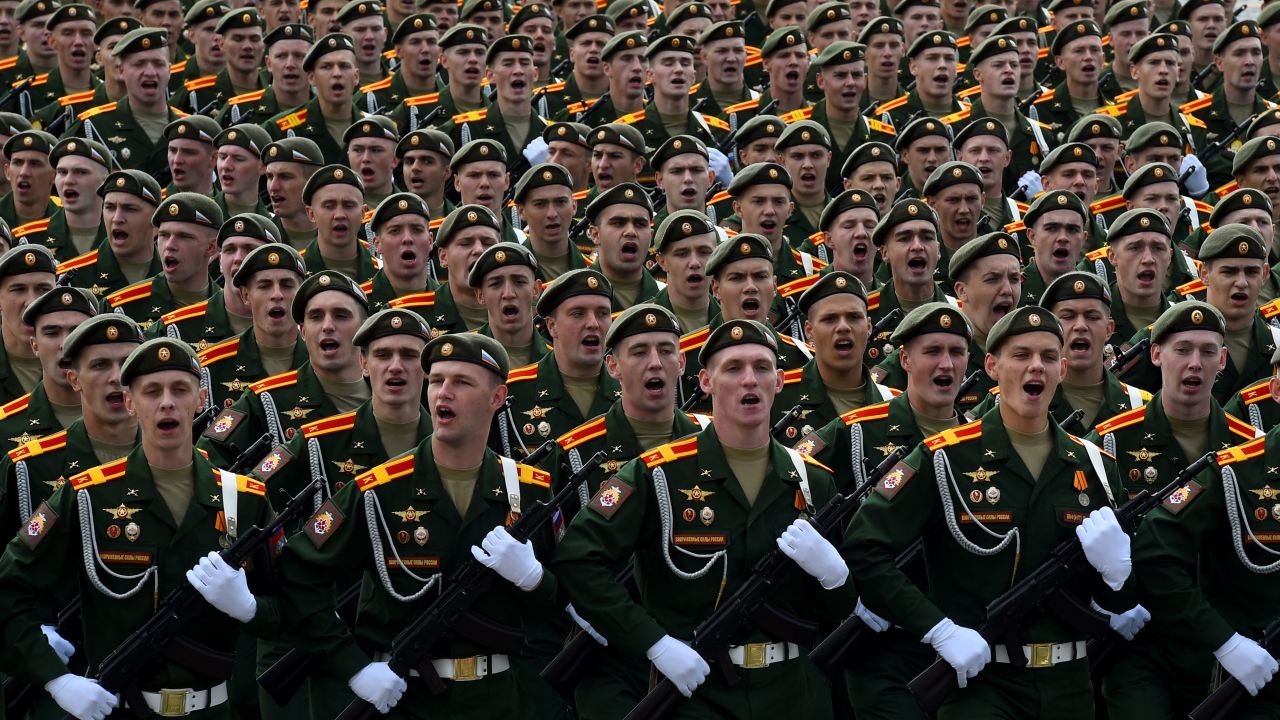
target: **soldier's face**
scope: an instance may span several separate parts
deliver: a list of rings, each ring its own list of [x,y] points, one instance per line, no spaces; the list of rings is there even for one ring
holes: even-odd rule
[[[45,29],[45,25],[50,15],[46,14],[29,19],[20,25],[19,32],[29,57],[33,57],[45,63],[51,63],[57,58],[48,41],[49,34]]]
[[[973,6],[968,0],[941,0],[940,9],[944,24],[954,27],[962,27],[965,23],[969,13]]]
[[[498,212],[503,210],[498,206],[507,189],[509,179],[505,164],[499,161],[478,161],[462,164],[454,178],[454,184],[460,195],[462,204],[474,203],[484,205]]]
[[[355,43],[357,61],[362,65],[369,65],[379,61],[386,42],[387,32],[386,25],[381,17],[364,17],[346,24],[344,31],[352,37]]]
[[[746,258],[721,267],[718,276],[712,280],[712,293],[720,303],[724,320],[744,319],[767,323],[769,311],[776,293],[776,279],[772,262],[763,258]]]
[[[1011,413],[1014,418],[1035,423],[1047,420],[1049,404],[1066,370],[1066,360],[1063,356],[1062,340],[1050,332],[1026,332],[1007,339],[1000,347],[998,354],[986,354],[985,370],[1001,387],[1001,413]],[[1044,318],[1043,322],[1051,322],[1051,318]]]
[[[686,97],[695,79],[693,56],[688,53],[675,51],[657,53],[651,60],[650,76],[654,85],[655,94],[659,94],[666,98]]]
[[[1215,65],[1222,72],[1224,83],[1231,87],[1247,92],[1256,89],[1262,61],[1262,48],[1260,40],[1254,36],[1233,41],[1222,52],[1215,55]]]
[[[979,186],[969,183],[962,183],[938,191],[936,195],[926,200],[937,214],[942,235],[949,245],[956,246],[976,237],[977,227],[985,200],[985,195]]]
[[[789,147],[782,154],[782,163],[787,169],[794,182],[792,192],[794,197],[813,205],[815,200],[821,201],[825,194],[825,180],[831,157],[831,152],[820,144],[803,144]]]
[[[522,338],[533,326],[533,305],[539,286],[532,269],[524,266],[510,266],[496,269],[486,274],[475,292],[476,299],[485,307],[490,327],[509,337]],[[534,343],[538,340],[535,332]]]
[[[713,412],[722,422],[747,427],[768,425],[773,402],[783,383],[782,375],[778,368],[776,351],[756,343],[747,343],[728,347],[716,353],[707,366],[699,371],[699,383],[704,392],[711,396]]]
[[[448,166],[448,160],[439,154],[428,151],[412,151],[405,153],[402,162],[402,173],[407,189],[423,198],[435,197],[441,194],[451,173]]]
[[[305,207],[302,200],[302,192],[307,181],[315,168],[298,163],[284,162],[276,162],[266,166],[267,189],[274,214],[286,218],[295,219],[305,215]]]
[[[433,27],[422,31],[412,33],[397,43],[397,57],[401,63],[400,67],[407,77],[418,83],[425,84],[433,80],[436,73],[439,54],[439,31]]]
[[[1101,68],[1105,62],[1100,39],[1094,36],[1086,36],[1067,44],[1062,53],[1055,57],[1054,63],[1064,71],[1068,80],[1082,87],[1088,87],[1097,82]]]
[[[845,184],[846,189],[859,188],[872,194],[882,215],[888,212],[900,188],[901,180],[895,171],[894,163],[878,161],[863,163],[855,168],[851,178],[846,179]]]
[[[392,176],[396,163],[394,141],[374,138],[355,138],[348,144],[347,155],[350,167],[358,173],[366,188],[373,190],[388,189],[392,186]]]
[[[333,105],[344,106],[350,102],[358,83],[359,75],[354,54],[349,51],[329,52],[319,58],[308,75],[308,82],[314,86],[320,98]]]
[[[1188,408],[1204,409],[1211,397],[1216,374],[1226,367],[1228,352],[1223,343],[1223,335],[1207,330],[1190,330],[1172,334],[1150,348],[1152,361],[1160,370],[1162,381],[1160,390],[1165,403]]]
[[[964,337],[948,332],[935,332],[916,336],[904,346],[900,355],[900,362],[907,375],[908,392],[913,399],[922,402],[922,407],[941,409],[944,415],[954,406],[957,392],[967,369],[969,353],[969,343]]]
[[[1122,63],[1127,65],[1128,54],[1132,47],[1150,34],[1150,25],[1144,17],[1139,19],[1113,24],[1110,29],[1111,44],[1117,58],[1123,58]]]
[[[307,76],[303,69],[303,64],[309,44],[303,40],[284,40],[273,43],[267,58],[267,67],[271,74],[274,87],[287,93],[296,93],[304,89],[307,83]]]
[[[479,86],[484,75],[485,69],[484,61],[485,47],[481,45],[468,44],[452,47],[444,50],[441,54],[441,62],[448,74],[451,85],[455,83],[461,88],[473,88]]]
[[[505,23],[502,11],[493,11],[491,12],[477,12],[464,19],[464,21],[478,25],[486,29],[491,42],[501,38],[506,35]]]
[[[232,236],[225,239],[219,249],[218,261],[221,273],[224,278],[233,278],[245,258],[253,250],[266,243],[258,239],[246,236]]]
[[[264,169],[258,156],[239,146],[227,144],[217,149],[215,153],[216,168],[220,187],[228,194],[239,195],[255,192]]]
[[[509,103],[517,104],[530,100],[532,85],[537,76],[532,54],[521,52],[504,52],[497,56],[487,72],[492,86],[497,88],[498,97]]]
[[[201,273],[208,274],[208,265],[216,251],[216,230],[188,222],[162,222],[156,234],[157,248],[166,278],[170,284],[183,287],[198,283]]]
[[[1159,232],[1137,232],[1109,242],[1109,257],[1115,270],[1116,281],[1126,304],[1138,304],[1149,307],[1157,305],[1172,257],[1173,250],[1168,236]]]
[[[1097,168],[1094,164],[1087,162],[1070,162],[1058,165],[1043,175],[1043,185],[1045,190],[1069,190],[1082,199],[1087,205],[1091,202],[1096,191],[1097,183]]]
[[[663,251],[657,254],[657,261],[665,272],[670,295],[686,305],[696,302],[707,296],[709,291],[709,280],[705,274],[706,264],[716,245],[716,238],[714,234],[705,234],[684,239],[664,247]]]
[[[621,384],[624,407],[629,416],[642,419],[660,419],[670,416],[675,406],[676,391],[684,366],[684,357],[679,348],[679,336],[669,332],[647,332],[623,339],[605,359],[608,372]]]
[[[10,276],[0,279],[0,318],[10,318],[9,322],[2,325],[6,339],[13,339],[25,346],[30,344],[32,337],[32,328],[21,321],[21,315],[30,304],[41,295],[53,288],[55,279],[52,273],[34,272]]]
[[[339,0],[322,0],[308,5],[308,21],[315,31],[317,39],[328,33],[340,31],[340,26],[336,21],[336,16],[343,3]]]
[[[590,0],[565,0],[559,7],[558,11],[563,22],[565,28],[571,27],[578,22],[597,11],[597,7],[595,3]]]
[[[986,336],[998,320],[1016,308],[1021,298],[1022,274],[1017,258],[1007,254],[999,254],[978,259],[963,271],[963,280],[957,278],[955,285],[957,298],[961,300],[964,313],[969,320],[976,334]]]
[[[1264,260],[1252,259],[1221,258],[1203,263],[1201,276],[1206,286],[1206,301],[1218,309],[1226,321],[1228,330],[1237,330],[1248,326],[1256,311],[1258,294],[1270,270]]]
[[[169,141],[167,148],[167,158],[175,186],[182,190],[200,191],[206,186],[214,168],[213,146],[200,141],[179,138]]]
[[[705,210],[707,193],[714,179],[714,173],[710,170],[706,159],[700,155],[691,153],[673,157],[667,160],[656,177],[658,185],[664,190],[668,206],[674,210],[685,209]]]
[[[561,248],[568,239],[569,229],[576,211],[576,203],[569,188],[562,185],[551,185],[530,190],[519,205],[519,211],[527,226],[527,231],[531,238],[535,239],[545,247]]]
[[[1117,165],[1120,149],[1120,141],[1112,138],[1091,138],[1083,141],[1093,149],[1098,160],[1099,171],[1096,185],[1098,193],[1109,189],[1111,178]]]
[[[913,5],[901,19],[903,24],[906,44],[908,46],[919,36],[933,30],[942,29],[942,16],[939,8],[932,6]]]
[[[866,62],[855,62],[823,68],[818,75],[818,83],[827,101],[828,107],[834,108],[845,115],[851,115],[857,112],[859,108],[861,95],[866,86]]]
[[[1087,298],[1058,301],[1051,309],[1061,324],[1065,340],[1065,351],[1069,370],[1083,373],[1100,367],[1103,361],[1103,350],[1107,340],[1115,329],[1108,306],[1102,300]]]
[[[361,362],[370,381],[373,394],[380,404],[401,407],[420,404],[425,374],[421,365],[421,355],[426,344],[426,340],[403,334],[395,334],[371,341],[361,356]]]
[[[1257,230],[1269,247],[1274,245],[1274,220],[1270,210],[1259,207],[1237,210],[1229,213],[1221,220],[1220,224],[1235,223],[1244,224]]]
[[[841,20],[826,24],[819,28],[817,32],[811,34],[809,38],[812,45],[819,50],[824,49],[835,42],[840,41],[853,41],[854,25],[853,20]]]
[[[593,32],[582,34],[570,42],[569,49],[571,63],[575,72],[590,80],[595,80],[603,77],[604,71],[600,56],[605,44],[611,36],[605,33],[597,33]]]
[[[882,258],[890,265],[895,286],[900,289],[909,287],[917,289],[931,288],[935,269],[940,257],[940,244],[934,224],[926,220],[912,220],[896,224],[881,247]],[[928,296],[932,297],[931,289]]]
[[[107,177],[107,169],[101,164],[80,156],[69,155],[61,159],[55,172],[55,186],[66,210],[72,212],[88,212],[96,216],[99,212],[99,198],[97,190]]]
[[[547,162],[558,164],[568,170],[572,182],[579,187],[586,187],[589,180],[589,169],[590,159],[589,150],[576,142],[554,140],[548,144],[548,157]]]
[[[1034,32],[1009,33],[1014,39],[1018,47],[1020,74],[1021,79],[1029,80],[1033,78],[1038,59],[1039,43],[1038,34]]]
[[[222,44],[222,37],[215,32],[216,20],[207,20],[193,26],[188,26],[186,32],[195,49],[194,56],[201,68],[219,68],[225,63],[226,57]]]
[[[49,194],[52,188],[54,173],[47,154],[36,151],[19,151],[13,152],[6,166],[6,175],[12,187],[15,198],[26,204],[34,203]]]
[[[751,164],[762,162],[771,162],[778,163],[780,159],[776,149],[777,137],[764,137],[752,141],[745,146],[739,147],[740,166],[744,167]]]
[[[60,67],[69,70],[78,71],[88,69],[93,61],[95,49],[93,39],[93,34],[96,28],[93,22],[89,21],[61,22],[50,35],[53,48],[57,54]]]
[[[591,150],[591,171],[596,187],[602,191],[622,182],[634,182],[643,163],[643,158],[621,146],[610,144],[597,144]]]
[[[437,361],[432,363],[427,374],[427,401],[433,424],[432,442],[450,446],[471,443],[477,437],[486,437],[493,415],[506,400],[508,389],[493,373],[474,363],[459,361]],[[487,408],[487,412],[477,412],[477,408]]]
[[[873,267],[874,249],[871,240],[871,233],[878,221],[878,213],[868,208],[853,208],[842,213],[832,220],[826,231],[826,244],[832,250],[834,266],[861,278],[870,279]]]
[[[120,371],[125,360],[133,349],[137,348],[137,343],[122,342],[118,343],[95,344],[83,347],[68,373],[69,384],[81,395],[81,406],[84,414],[102,422],[123,422],[130,417],[125,402],[125,394],[120,382]]]
[[[141,21],[148,27],[164,28],[167,32],[168,45],[173,46],[177,41],[183,25],[183,16],[181,4],[175,0],[165,0],[151,4],[142,12]]]
[[[708,77],[717,85],[730,87],[739,87],[743,82],[743,71],[746,59],[745,40],[741,38],[731,38],[716,41],[702,47],[703,61],[707,69]]]
[[[870,37],[866,50],[866,65],[869,73],[877,77],[891,77],[897,75],[904,52],[904,44],[902,36],[892,33],[876,33]]]
[[[917,81],[917,89],[922,94],[929,97],[951,96],[956,76],[956,52],[950,48],[940,47],[919,52],[908,61],[911,74]]]
[[[712,2],[705,3],[711,8],[713,22],[729,21],[734,19],[735,13],[733,3],[728,0],[712,0]]]
[[[191,426],[194,417],[204,403],[206,392],[200,388],[196,377],[191,373],[180,370],[163,370],[134,378],[125,396],[127,406],[137,417],[144,444],[148,449],[167,450],[177,450],[185,447],[189,453],[191,446]]]
[[[582,375],[598,372],[605,353],[604,338],[611,324],[611,301],[602,295],[589,294],[575,296],[563,301],[551,314],[547,321],[547,328],[553,339],[556,360],[562,370]]]
[[[12,46],[18,39],[16,35],[17,28],[16,17],[16,10],[19,3],[10,0],[6,0],[0,3],[0,45],[7,47]]]
[[[1037,266],[1046,275],[1056,277],[1074,269],[1079,260],[1087,233],[1084,219],[1073,210],[1056,210],[1040,215],[1028,233],[1029,241],[1034,251]]]
[[[810,60],[806,47],[802,43],[785,49],[777,50],[764,61],[768,74],[768,79],[775,92],[796,93],[803,87]]]
[[[926,179],[938,166],[952,158],[952,146],[948,138],[935,135],[928,135],[916,140],[901,152],[902,159],[907,165],[909,177],[916,186],[922,188]]]
[[[1212,3],[1203,5],[1192,12],[1187,18],[1192,31],[1193,46],[1196,50],[1206,54],[1211,52],[1213,43],[1226,27],[1227,23],[1227,15],[1225,6],[1221,4]]]
[[[1061,29],[1073,22],[1094,18],[1094,12],[1092,6],[1076,6],[1074,7],[1067,7],[1055,12],[1052,24],[1057,28]]]
[[[1179,74],[1180,60],[1176,50],[1153,52],[1139,60],[1137,64],[1131,66],[1131,72],[1138,84],[1139,91],[1143,96],[1161,100],[1171,97]]]
[[[522,34],[528,35],[533,41],[533,63],[541,68],[550,62],[552,52],[555,45],[555,32],[554,21],[547,17],[538,17],[521,24],[519,28]]]
[[[1124,165],[1127,172],[1132,173],[1146,165],[1161,162],[1166,164],[1175,169],[1180,169],[1183,156],[1182,148],[1177,146],[1167,146],[1150,148],[1138,151],[1126,156],[1124,160]]]
[[[433,243],[427,217],[415,214],[403,214],[385,221],[375,236],[375,246],[383,258],[385,274],[401,287],[411,287],[410,283],[425,273]]]
[[[293,337],[296,327],[289,312],[300,283],[300,278],[294,271],[286,269],[269,269],[256,272],[249,278],[247,284],[238,288],[241,298],[249,307],[256,332],[264,333],[266,337],[279,338]]]
[[[41,315],[36,321],[32,343],[32,349],[41,363],[44,381],[71,390],[66,371],[59,364],[63,341],[69,332],[87,319],[86,315],[78,311],[65,310]]]
[[[853,25],[853,30],[852,37],[856,38],[858,34],[862,31],[870,20],[878,15],[879,5],[873,0],[852,0],[849,3]]]
[[[344,292],[330,291],[313,295],[305,308],[300,329],[313,367],[333,376],[339,376],[359,367],[358,350],[353,344],[354,335],[368,315],[354,298]]]
[[[1237,177],[1241,187],[1258,189],[1265,193],[1271,201],[1273,207],[1280,207],[1280,156],[1271,155],[1259,158],[1249,163]]]
[[[807,6],[805,2],[794,2],[776,10],[775,14],[771,15],[768,19],[771,30],[775,30],[782,27],[793,26],[803,27],[805,19]]]
[[[816,349],[816,358],[821,366],[838,374],[857,372],[860,368],[872,326],[865,302],[860,298],[850,293],[839,293],[822,299],[811,306],[805,322],[805,335]]]
[[[427,4],[424,11],[429,12],[436,18],[438,31],[442,34],[454,26],[458,23],[459,7],[457,3],[453,2],[433,2]]]
[[[103,198],[102,215],[104,225],[107,231],[107,239],[114,254],[123,259],[133,262],[151,255],[155,230],[151,222],[151,214],[155,211],[155,206],[130,193],[120,192],[109,192]]]
[[[988,135],[979,135],[968,140],[958,150],[957,159],[971,164],[978,168],[983,177],[984,187],[989,197],[992,192],[999,193],[1003,180],[1003,173],[1011,160],[1012,152],[1001,139]]]
[[[229,31],[223,37],[223,46],[228,65],[243,73],[253,73],[261,67],[265,49],[262,29],[256,27]]]
[[[260,5],[260,10],[266,26],[266,31],[269,32],[282,25],[301,22],[302,18],[302,11],[297,0],[261,0]]]
[[[641,49],[615,51],[604,63],[605,72],[610,78],[610,92],[613,97],[638,98],[644,94],[647,63]]]
[[[455,231],[446,244],[441,246],[439,253],[442,266],[452,269],[448,278],[458,292],[470,293],[470,289],[466,285],[466,279],[472,267],[487,248],[498,243],[500,239],[498,231],[487,226],[474,225]]]
[[[122,79],[132,105],[151,107],[167,102],[168,95],[167,86],[170,75],[167,50],[162,48],[132,53],[120,61]]]
[[[786,222],[794,208],[790,191],[783,185],[757,185],[747,189],[743,195],[733,201],[733,208],[742,220],[742,231],[763,234],[774,246],[782,240]]]
[[[619,278],[637,278],[644,266],[652,238],[651,213],[643,207],[626,202],[605,207],[588,228],[588,235],[598,248],[598,260],[605,275]]]
[[[342,183],[336,183],[319,188],[312,196],[312,203],[307,208],[308,215],[315,224],[321,237],[340,247],[354,247],[363,216],[362,208],[364,200],[362,192],[353,186]]]
[[[1134,194],[1129,204],[1130,209],[1137,208],[1147,208],[1155,210],[1165,217],[1166,222],[1172,227],[1176,225],[1182,204],[1182,200],[1177,183],[1171,181],[1151,184],[1138,189]]]

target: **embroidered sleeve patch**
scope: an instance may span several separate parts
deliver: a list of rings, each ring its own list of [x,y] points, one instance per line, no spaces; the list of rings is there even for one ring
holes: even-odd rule
[[[1185,485],[1175,490],[1166,498],[1163,504],[1164,509],[1171,513],[1176,515],[1184,509],[1202,492],[1203,488],[1194,480]]]
[[[341,525],[345,518],[330,499],[326,501],[307,522],[305,532],[316,548],[320,550],[328,540]]]
[[[261,480],[267,481],[293,458],[292,454],[282,445],[276,445],[266,456],[255,469],[253,474]]]
[[[904,461],[896,464],[879,482],[875,488],[876,493],[891,501],[901,489],[917,471]]]
[[[19,535],[30,550],[34,550],[49,532],[58,519],[57,514],[48,506],[47,502],[43,502],[26,522]]]
[[[599,490],[589,503],[589,507],[606,519],[610,519],[635,490],[615,477],[609,477],[601,485]]]
[[[231,409],[227,409],[220,413],[204,432],[204,436],[216,440],[225,440],[246,417],[243,413]]]
[[[815,455],[820,452],[826,447],[826,443],[814,432],[809,432],[792,448],[802,455],[811,456]]]

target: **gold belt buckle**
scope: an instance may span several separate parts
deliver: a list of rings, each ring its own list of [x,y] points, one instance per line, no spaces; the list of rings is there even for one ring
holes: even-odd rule
[[[464,658],[457,658],[453,660],[454,668],[454,681],[473,681],[479,679],[478,670],[478,656],[473,656]]]
[[[158,714],[163,717],[184,717],[189,714],[187,710],[187,698],[192,689],[161,689],[159,693],[161,698],[160,708]]]
[[[1035,668],[1045,668],[1053,666],[1053,643],[1037,643],[1031,645],[1030,667]]]
[[[767,651],[768,643],[760,643],[750,643],[744,646],[744,658],[742,667],[746,669],[757,669],[767,667]]]

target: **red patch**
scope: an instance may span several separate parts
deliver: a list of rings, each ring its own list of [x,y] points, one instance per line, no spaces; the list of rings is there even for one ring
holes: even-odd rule
[[[212,439],[221,441],[226,439],[245,418],[245,414],[231,409],[227,409],[220,413],[204,432],[204,436]]]
[[[875,488],[876,492],[887,499],[893,499],[900,490],[915,474],[915,469],[903,461],[896,464],[877,484]]]
[[[606,519],[610,519],[627,499],[631,496],[634,491],[632,487],[614,477],[609,477],[602,483],[599,490],[589,503],[590,507]]]
[[[331,500],[327,500],[307,522],[304,531],[317,549],[321,548],[341,525],[345,519],[341,512],[334,506]]]
[[[34,550],[47,534],[58,519],[57,515],[48,505],[46,501],[41,504],[27,521],[19,532],[19,536],[29,548]]]

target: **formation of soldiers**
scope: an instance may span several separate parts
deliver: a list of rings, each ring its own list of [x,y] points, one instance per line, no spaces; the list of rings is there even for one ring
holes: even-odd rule
[[[9,719],[187,717],[264,720],[394,717],[619,720],[675,718],[1280,718],[1280,268],[1280,2],[1019,0],[975,6],[958,0],[723,0],[412,1],[408,0],[0,0],[0,533],[0,669]]]

